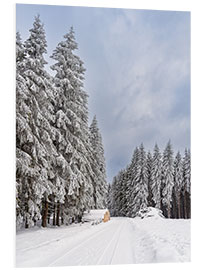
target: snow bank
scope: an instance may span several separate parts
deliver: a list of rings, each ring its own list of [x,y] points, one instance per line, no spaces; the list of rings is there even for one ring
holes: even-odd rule
[[[134,232],[133,244],[134,248],[133,249],[138,263],[175,262],[189,262],[191,254],[190,253],[190,220],[186,219],[168,219],[164,218],[158,209],[152,208],[150,207],[149,211],[142,214],[141,218],[139,217],[134,218],[131,222],[133,223],[135,234]]]
[[[145,209],[141,209],[138,213],[137,216],[143,218],[149,218],[149,217],[157,219],[162,218],[166,218],[163,215],[161,210],[157,208],[151,207],[149,207]]]

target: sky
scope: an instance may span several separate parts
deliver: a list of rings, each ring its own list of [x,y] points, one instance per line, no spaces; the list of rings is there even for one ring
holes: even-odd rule
[[[48,49],[46,59],[50,65],[54,62],[49,57],[57,45],[73,25],[79,49],[77,53],[83,61],[86,69],[84,86],[89,96],[89,123],[96,114],[104,145],[107,173],[107,179],[110,183],[113,177],[130,162],[135,147],[143,143],[147,151],[152,150],[157,142],[162,152],[170,138],[175,155],[179,149],[183,154],[185,148],[190,148],[190,12],[176,11],[165,11],[107,8],[98,8],[17,4],[16,9],[16,30],[19,31],[23,40],[27,39],[35,17],[38,13],[45,27]]]

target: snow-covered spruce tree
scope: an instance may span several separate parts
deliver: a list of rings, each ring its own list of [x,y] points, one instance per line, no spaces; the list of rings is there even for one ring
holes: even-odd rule
[[[19,32],[16,32],[16,70],[19,75],[20,71],[22,74],[24,70],[24,65],[25,55],[26,57],[25,52],[25,48],[23,43],[22,42],[21,36]]]
[[[36,139],[29,121],[32,116],[33,112],[30,104],[32,103],[32,94],[29,88],[27,76],[25,74],[27,67],[27,61],[26,50],[20,39],[19,33],[17,33],[16,42],[16,184],[18,192],[17,193],[17,207],[20,203],[21,213],[20,217],[18,211],[16,211],[17,217],[17,225],[21,226],[24,224],[26,228],[32,226],[36,220],[40,218],[40,199],[34,194],[35,188],[37,188],[36,178],[37,180],[40,176],[40,167],[37,163],[34,155],[36,154],[35,143]],[[19,219],[21,219],[21,224],[18,223]]]
[[[150,206],[154,206],[154,203],[152,197],[153,197],[152,192],[152,156],[150,151],[148,151],[146,163],[147,173],[147,177],[148,193],[148,197],[147,201],[148,201],[147,205]]]
[[[38,180],[38,190],[35,191],[35,194],[39,193],[39,189],[43,190],[40,195],[42,202],[41,212],[42,216],[42,226],[46,227],[47,223],[48,205],[50,199],[56,191],[58,179],[55,173],[56,169],[56,158],[58,155],[56,148],[53,142],[55,140],[56,130],[54,126],[55,122],[56,91],[53,85],[53,81],[52,79],[45,69],[46,62],[43,55],[47,52],[47,45],[44,28],[43,24],[42,24],[38,15],[35,19],[33,27],[30,31],[30,37],[25,42],[25,46],[27,54],[26,69],[25,75],[27,76],[28,85],[32,95],[32,103],[31,105],[33,113],[32,119],[30,120],[35,138],[35,146],[37,153],[36,157],[41,169],[40,173],[40,177]],[[64,187],[61,182],[60,185],[61,194],[60,199],[64,201],[64,196],[65,192]]]
[[[171,142],[169,141],[163,153],[163,164],[162,162],[163,168],[162,166],[163,174],[163,188],[162,193],[163,199],[162,197],[163,204],[166,208],[167,213],[167,217],[170,218],[171,216],[171,207],[172,195],[174,183],[174,175],[173,156],[173,152]]]
[[[121,207],[120,212],[121,216],[127,216],[128,210],[128,202],[126,194],[127,194],[127,179],[128,181],[127,174],[127,168],[122,171],[122,175],[121,192]]]
[[[119,172],[113,179],[110,192],[111,199],[108,201],[110,201],[109,205],[110,209],[110,212],[112,216],[127,216],[128,212],[127,213],[128,207],[128,203],[126,195],[127,181],[127,170],[125,169],[120,171]]]
[[[185,153],[183,159],[183,186],[182,193],[183,197],[184,213],[184,218],[190,218],[191,214],[190,204],[191,192],[191,173],[190,156],[190,151],[189,149],[185,149]]]
[[[93,154],[93,158],[92,169],[94,172],[95,176],[93,180],[93,186],[94,190],[93,194],[94,200],[94,207],[97,209],[106,207],[107,203],[106,201],[107,199],[107,192],[106,171],[106,167],[105,163],[104,150],[102,142],[102,137],[100,131],[99,133],[98,123],[96,117],[95,115],[90,126],[90,140],[92,148]]]
[[[177,207],[177,212],[175,217],[177,218],[181,218],[181,192],[183,185],[183,167],[181,155],[179,151],[178,151],[174,161],[174,187],[175,203]]]
[[[29,199],[27,195],[29,191],[29,180],[34,174],[38,177],[38,168],[35,164],[35,167],[31,166],[33,165],[31,153],[28,153],[24,147],[24,143],[33,143],[34,139],[31,129],[28,124],[27,115],[32,113],[26,103],[29,101],[29,92],[26,84],[26,80],[23,76],[25,61],[25,50],[19,33],[17,31],[16,38],[16,222],[17,228],[19,228],[26,224],[27,228],[30,218],[27,219],[28,203]]]
[[[119,216],[125,216],[126,203],[125,184],[125,170],[121,170],[118,174],[117,177],[116,194],[115,198],[116,204],[116,215]]]
[[[121,170],[116,177],[116,181],[114,197],[115,204],[114,207],[115,212],[115,216],[119,216],[121,215],[120,211],[122,207],[121,203],[122,199],[122,170]]]
[[[152,181],[151,182],[152,198],[154,202],[154,206],[157,208],[161,209],[161,189],[162,171],[162,167],[161,154],[159,148],[157,144],[155,144],[153,156],[152,161],[152,166],[151,177]]]
[[[135,212],[134,211],[136,208],[136,203],[134,200],[136,193],[136,189],[137,181],[136,183],[137,170],[139,159],[140,152],[138,147],[137,146],[133,153],[132,159],[130,164],[127,168],[126,172],[127,176],[127,181],[126,185],[127,185],[126,189],[127,211],[126,209],[127,215],[128,217],[132,217],[135,216]]]
[[[30,185],[26,189],[27,204],[26,207],[26,227],[32,226],[36,220],[40,219],[42,214],[42,225],[46,226],[49,196],[53,193],[54,185],[54,170],[55,158],[57,154],[53,141],[55,134],[55,130],[53,126],[54,121],[55,123],[54,112],[55,92],[52,86],[52,79],[45,70],[45,66],[46,62],[44,58],[44,54],[47,46],[46,42],[45,33],[43,26],[38,15],[34,20],[33,27],[30,31],[30,36],[25,42],[25,50],[26,56],[24,62],[24,69],[23,76],[26,81],[27,98],[25,103],[26,107],[21,107],[21,113],[24,117],[26,119],[27,127],[23,126],[17,119],[17,139],[20,149],[22,149],[32,157],[32,164],[31,166],[33,173],[27,181]],[[32,137],[27,138],[26,133],[28,129],[32,135]]]
[[[139,156],[136,173],[135,178],[135,183],[134,190],[135,194],[134,201],[134,207],[132,211],[132,217],[133,217],[141,210],[145,210],[147,207],[148,190],[147,179],[147,174],[146,159],[146,155],[143,144],[141,144],[139,148]]]
[[[126,193],[125,195],[127,203],[126,204],[126,216],[131,217],[131,203],[130,199],[133,199],[130,196],[130,194],[132,190],[132,185],[131,187],[132,183],[131,172],[132,172],[130,167],[130,163],[126,168]]]
[[[107,200],[107,207],[110,213],[112,212],[112,188],[110,183],[108,183],[108,187]]]
[[[121,213],[122,204],[121,206],[122,196],[122,171],[120,171],[117,176],[116,194],[115,198],[116,206],[116,216],[120,216],[121,215],[120,211]]]
[[[116,175],[113,179],[111,187],[111,212],[110,211],[111,216],[117,216],[118,212],[117,200],[118,182],[118,178]]]
[[[64,40],[59,43],[51,56],[56,62],[56,63],[50,67],[56,72],[54,79],[58,93],[56,119],[56,125],[60,134],[55,143],[60,154],[58,158],[58,165],[63,167],[59,172],[60,178],[64,180],[65,188],[66,192],[65,203],[61,209],[60,209],[64,222],[68,223],[70,219],[80,218],[84,210],[94,207],[92,197],[93,192],[92,181],[94,174],[92,170],[90,158],[92,157],[92,153],[89,139],[88,116],[88,112],[87,101],[88,95],[83,89],[83,84],[85,68],[83,67],[83,63],[78,56],[74,53],[78,47],[75,40],[73,28],[71,26],[69,33],[64,36]]]
[[[130,164],[128,165],[127,166],[125,170],[125,180],[126,184],[125,184],[126,186],[125,191],[126,207],[125,212],[127,213],[124,215],[130,217],[131,215],[130,198],[131,200],[130,193],[132,189],[131,186],[132,182],[131,181],[131,175]]]

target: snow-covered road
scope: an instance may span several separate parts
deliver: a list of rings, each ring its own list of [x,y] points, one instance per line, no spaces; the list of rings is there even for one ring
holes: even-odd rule
[[[130,226],[130,225],[127,219],[122,219],[118,218],[120,219],[115,219],[111,222],[103,224],[104,226],[98,231],[94,233],[89,235],[85,240],[78,244],[74,245],[63,254],[51,263],[49,266],[53,266],[78,265],[93,265],[104,264],[127,263],[133,263],[132,256],[129,256],[128,252],[123,252],[126,250],[131,252],[130,242],[126,240],[126,236],[128,239],[129,233],[129,229],[126,227]],[[121,262],[117,261],[122,257]],[[124,254],[128,256],[123,256]]]
[[[39,229],[33,229],[29,231],[22,231],[17,234],[16,243],[16,267],[45,266],[89,265],[122,264],[145,263],[155,262],[186,261],[190,261],[190,222],[185,220],[148,219],[112,218],[109,222],[93,226],[89,224],[77,225],[73,225],[68,227]]]

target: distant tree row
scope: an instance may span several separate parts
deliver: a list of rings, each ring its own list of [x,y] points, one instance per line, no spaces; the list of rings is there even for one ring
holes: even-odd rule
[[[88,96],[83,87],[85,69],[83,63],[75,53],[77,48],[73,28],[65,35],[63,40],[58,44],[51,57],[56,62],[51,67],[55,74],[54,78],[45,69],[46,62],[43,56],[46,52],[47,44],[43,25],[38,15],[35,19],[28,39],[23,43],[18,31],[16,37],[16,217],[17,227],[23,227],[28,228],[39,222],[45,227],[49,223],[55,225],[68,224],[80,218],[85,210],[96,208],[102,208],[106,206],[107,185],[104,152],[101,135],[98,126],[96,117],[94,117],[92,124],[88,127]]]
[[[120,216],[135,217],[141,209],[143,210],[150,206],[160,209],[166,218],[190,218],[191,214],[190,213],[190,177],[191,173],[190,168],[190,151],[186,148],[183,158],[178,151],[174,159],[171,142],[169,141],[162,155],[157,144],[156,144],[152,155],[150,151],[146,154],[143,144],[135,149],[131,162],[125,169],[120,171],[117,176],[114,177],[112,184],[108,186],[108,206],[112,216]]]

